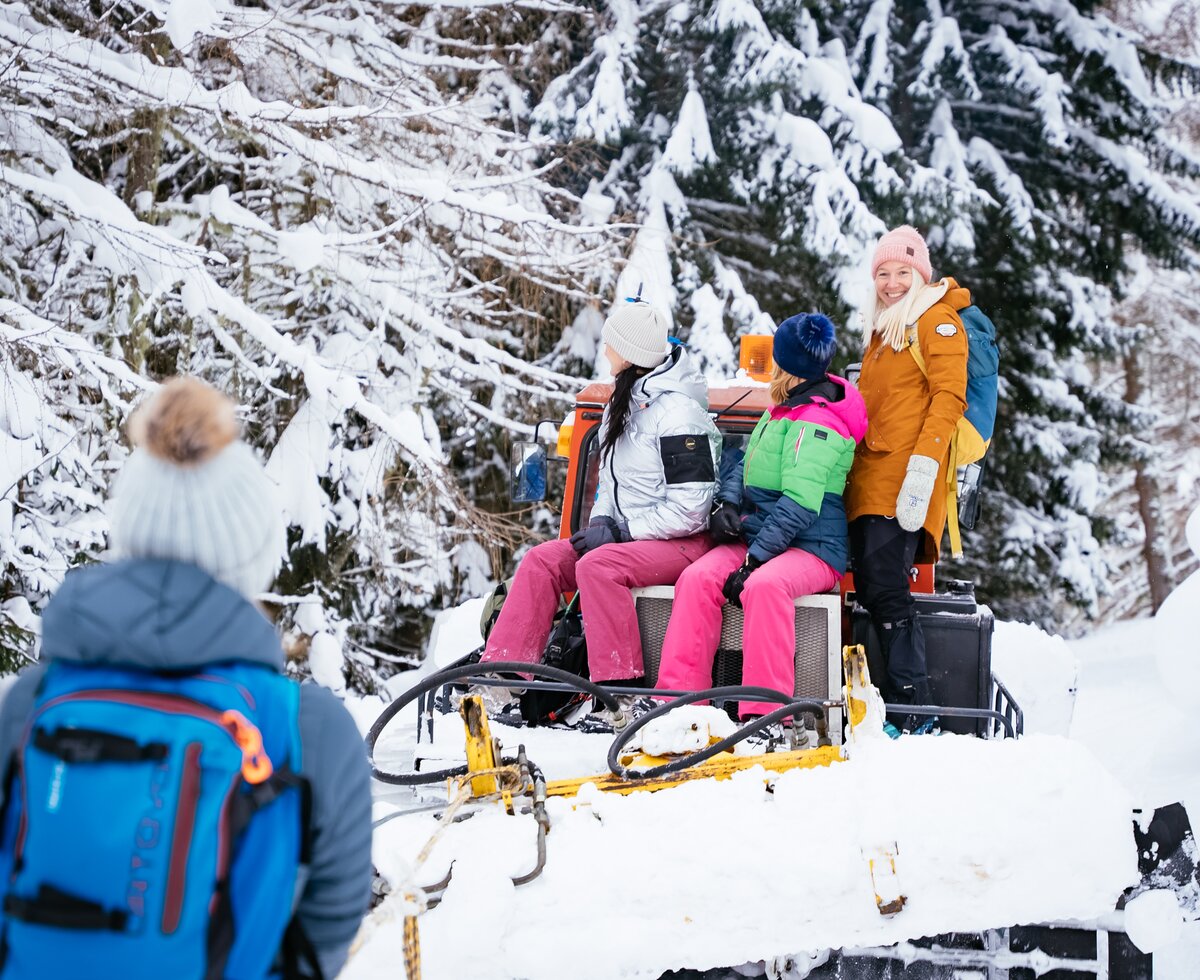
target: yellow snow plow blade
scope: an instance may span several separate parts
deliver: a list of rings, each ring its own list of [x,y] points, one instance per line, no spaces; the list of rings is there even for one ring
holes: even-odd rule
[[[873,685],[870,678],[865,650],[862,645],[848,645],[843,648],[844,688],[849,730],[848,740],[851,745],[863,737],[881,736],[886,716],[884,704],[878,690]]]
[[[726,780],[734,774],[760,765],[770,773],[826,766],[845,760],[841,748],[836,746],[820,747],[752,755],[737,755],[725,752],[698,764],[668,775],[643,779],[629,779],[606,773],[546,782],[546,797],[568,797],[577,795],[582,787],[591,783],[600,791],[624,794],[640,791],[656,791],[703,779]],[[846,707],[852,741],[857,729],[862,736],[882,729],[883,706],[877,690],[871,685],[864,647],[846,646],[843,651]],[[497,781],[492,773],[497,765],[498,753],[488,730],[486,714],[476,698],[465,698],[460,709],[466,726],[467,760],[471,773],[481,773],[471,778],[472,796],[481,797],[498,793]],[[650,769],[669,763],[672,758],[640,754],[623,757],[620,762],[627,768]]]
[[[824,746],[819,748],[745,756],[724,753],[682,771],[658,778],[639,780],[622,779],[609,773],[547,782],[547,796],[574,796],[586,784],[593,783],[600,791],[627,794],[637,791],[655,791],[702,779],[726,780],[735,773],[760,765],[769,772],[780,773],[794,769],[814,768],[842,761],[838,747]],[[650,768],[670,762],[670,757],[639,755],[622,759],[623,765]]]

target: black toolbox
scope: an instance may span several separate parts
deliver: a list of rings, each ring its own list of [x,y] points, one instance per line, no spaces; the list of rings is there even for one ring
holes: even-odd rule
[[[994,619],[990,608],[976,602],[971,582],[950,582],[948,593],[914,594],[916,609],[925,636],[927,664],[933,703],[942,706],[988,709],[994,707],[991,653]],[[886,675],[881,649],[875,630],[865,609],[854,602],[850,610],[852,643],[865,645],[870,673],[877,685]],[[986,737],[990,721],[941,717],[941,726],[944,731]]]

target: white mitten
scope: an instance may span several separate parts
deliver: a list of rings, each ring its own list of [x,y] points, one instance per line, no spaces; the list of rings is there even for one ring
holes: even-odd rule
[[[910,532],[918,530],[923,526],[939,469],[938,461],[928,457],[914,454],[909,459],[905,478],[896,501],[896,519],[903,529]]]

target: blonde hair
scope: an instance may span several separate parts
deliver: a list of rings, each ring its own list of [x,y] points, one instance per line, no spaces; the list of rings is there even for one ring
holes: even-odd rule
[[[782,404],[786,401],[791,390],[803,382],[803,380],[781,369],[778,364],[774,364],[771,378],[769,384],[769,391],[773,404],[778,405]]]
[[[904,346],[906,328],[916,317],[915,311],[920,308],[926,291],[935,287],[928,283],[916,268],[910,266],[912,282],[908,291],[898,302],[889,307],[881,307],[873,276],[863,312],[863,346],[865,350],[874,334],[880,334],[883,342],[898,351]]]

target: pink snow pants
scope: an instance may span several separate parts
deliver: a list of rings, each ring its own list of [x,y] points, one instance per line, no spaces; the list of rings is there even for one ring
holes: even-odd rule
[[[795,690],[795,662],[794,599],[830,590],[840,579],[840,575],[821,559],[801,549],[791,548],[760,566],[747,578],[741,599],[744,612],[742,684],[767,687],[789,694]],[[727,578],[742,562],[748,549],[744,543],[718,545],[682,573],[675,586],[673,607],[664,642],[657,688],[694,691],[711,687],[712,669],[721,629],[723,607],[727,602],[721,590]],[[781,706],[777,703],[739,702],[740,716],[763,715]]]
[[[521,560],[510,592],[488,638],[482,662],[511,661],[534,663],[541,662],[561,593],[579,591],[591,679],[596,683],[644,676],[643,657],[634,601],[628,589],[635,587],[674,584],[682,572],[713,546],[707,532],[681,538],[608,544],[578,557],[566,538],[539,543]]]

